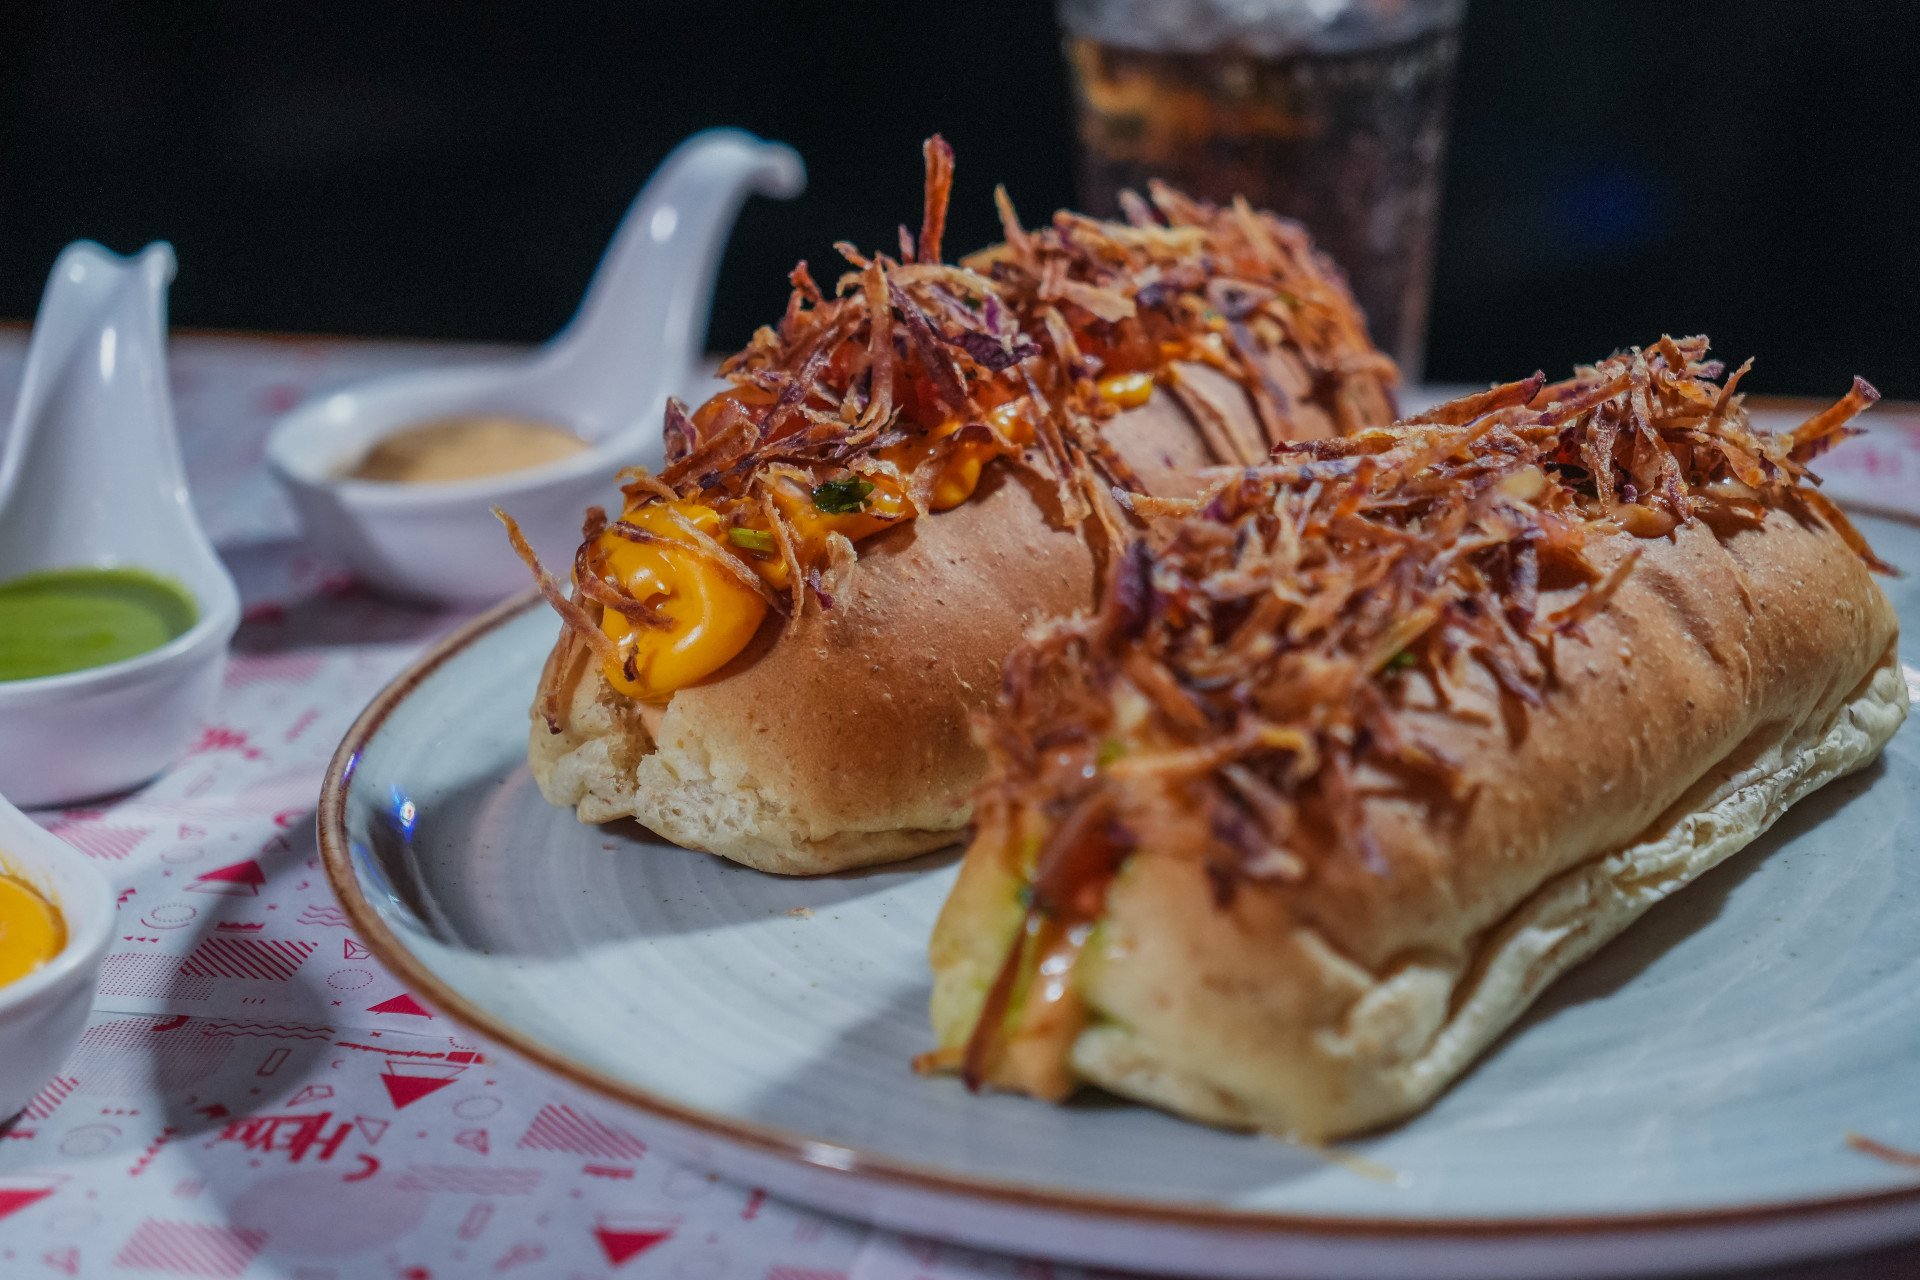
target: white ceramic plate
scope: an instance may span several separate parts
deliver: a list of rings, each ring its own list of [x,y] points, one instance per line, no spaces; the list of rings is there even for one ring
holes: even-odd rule
[[[488,1037],[630,1106],[642,1131],[722,1173],[831,1211],[1004,1250],[1152,1270],[1274,1276],[1639,1274],[1803,1257],[1920,1236],[1920,1174],[1849,1148],[1849,1131],[1920,1150],[1920,733],[1897,735],[1883,762],[1803,802],[1766,839],[1666,903],[1554,989],[1474,1071],[1425,1115],[1351,1148],[1401,1175],[1395,1186],[1271,1140],[1225,1134],[1105,1099],[1057,1108],[914,1075],[908,1059],[930,1046],[924,942],[953,873],[952,854],[881,870],[805,881],[773,878],[653,841],[636,827],[588,828],[542,802],[523,763],[527,702],[557,622],[530,601],[490,614],[436,650],[374,701],[339,749],[319,811],[322,846],[336,887],[370,946],[422,994]],[[1920,568],[1920,528],[1871,518],[1862,525],[1887,560]],[[1920,584],[1888,583],[1910,635],[1920,633]]]

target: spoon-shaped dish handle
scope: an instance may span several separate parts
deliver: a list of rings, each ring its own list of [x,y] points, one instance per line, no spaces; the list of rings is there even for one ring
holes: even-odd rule
[[[656,170],[625,215],[572,321],[548,344],[542,359],[581,407],[627,404],[638,419],[656,417],[667,395],[688,386],[697,374],[718,263],[740,206],[753,192],[788,199],[805,187],[804,165],[793,148],[735,129],[710,129],[686,139]]]
[[[90,241],[70,244],[54,264],[36,317],[19,397],[0,454],[0,578],[47,567],[130,562],[200,588],[206,567],[217,563],[192,509],[177,442],[165,362],[166,292],[176,270],[172,247],[157,242],[131,258],[121,258]]]

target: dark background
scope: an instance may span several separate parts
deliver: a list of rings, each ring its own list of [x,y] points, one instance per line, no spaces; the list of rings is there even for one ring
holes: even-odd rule
[[[172,314],[180,326],[537,340],[565,321],[612,228],[644,177],[680,136],[724,122],[792,142],[810,164],[810,189],[797,203],[749,205],[721,275],[711,344],[732,347],[783,304],[785,271],[803,255],[827,269],[834,239],[890,246],[897,222],[918,220],[921,137],[941,129],[960,157],[949,248],[962,251],[995,238],[990,187],[1004,181],[1029,222],[1072,200],[1069,104],[1051,8],[1044,0],[935,4],[883,0],[536,4],[9,3],[0,17],[0,318],[28,318],[58,247],[86,235],[124,252],[165,237],[180,251]],[[1758,355],[1753,390],[1837,394],[1856,370],[1893,395],[1920,397],[1920,365],[1907,334],[1920,279],[1920,131],[1914,96],[1920,16],[1881,0],[1470,0],[1440,247],[1428,371],[1434,379],[1483,380],[1566,366],[1666,332],[1708,331],[1726,356]]]

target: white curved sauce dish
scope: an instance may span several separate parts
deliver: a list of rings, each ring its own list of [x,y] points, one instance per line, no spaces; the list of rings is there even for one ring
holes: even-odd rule
[[[0,584],[51,572],[119,568],[150,575],[191,598],[194,618],[178,635],[135,656],[71,671],[0,681],[0,792],[29,808],[71,803],[129,789],[152,778],[183,755],[213,702],[240,612],[237,589],[196,519],[180,458],[166,373],[166,292],[176,270],[172,247],[157,243],[126,259],[88,241],[63,250],[53,269],[37,315],[15,412],[0,445]]]
[[[16,1115],[55,1073],[75,1047],[87,1019],[104,955],[110,940],[117,907],[114,887],[86,857],[40,828],[0,796],[0,873],[17,879],[53,906],[62,919],[65,935],[61,949],[37,969],[0,987],[0,1123]]]
[[[394,374],[335,391],[300,406],[275,425],[268,442],[268,467],[295,507],[308,539],[340,558],[364,583],[386,594],[441,604],[495,600],[527,585],[527,576],[491,513],[496,505],[512,513],[543,560],[564,563],[577,539],[583,509],[614,494],[613,476],[623,466],[659,464],[662,454],[660,423],[666,400],[699,382],[702,341],[714,274],[735,214],[750,192],[790,198],[804,186],[803,164],[791,148],[735,130],[709,130],[685,140],[663,163],[627,211],[575,316],[561,332],[531,355],[470,366]],[[586,449],[547,464],[477,478],[423,484],[357,479],[347,474],[380,442],[424,422],[482,415],[515,418],[560,427],[586,441]]]

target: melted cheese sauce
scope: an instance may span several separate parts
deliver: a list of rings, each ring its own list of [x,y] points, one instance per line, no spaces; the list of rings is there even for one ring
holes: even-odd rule
[[[622,693],[638,699],[656,699],[712,673],[747,645],[768,609],[761,596],[718,565],[671,517],[670,511],[709,537],[722,536],[721,517],[713,508],[686,502],[641,507],[627,512],[622,521],[659,540],[638,542],[612,532],[601,535],[605,563],[634,599],[650,609],[665,626],[630,619],[611,607],[605,609],[601,629],[616,643],[615,659],[608,664],[607,678]]]
[[[37,970],[54,958],[65,946],[66,934],[63,920],[54,905],[21,881],[11,876],[0,874],[0,987],[9,984]]]
[[[769,609],[763,597],[714,560],[713,552],[687,531],[689,525],[731,554],[775,592],[790,590],[792,568],[765,513],[751,509],[721,510],[689,500],[643,503],[627,508],[620,522],[642,532],[645,542],[612,528],[600,535],[596,549],[607,572],[652,612],[649,617],[628,617],[612,607],[604,609],[601,628],[616,646],[604,670],[610,685],[629,697],[655,703],[720,669],[748,646]],[[772,498],[795,544],[793,557],[803,566],[821,564],[830,534],[858,543],[915,518],[914,506],[902,484],[884,473],[837,477],[812,489],[797,483],[776,486]],[[959,506],[975,494],[987,464],[1010,451],[997,440],[967,439],[948,451],[928,495],[927,507],[935,513]],[[882,449],[877,456],[908,476],[964,424],[952,420],[910,440]],[[1023,396],[991,409],[987,415],[995,431],[1018,447],[1034,439],[1030,401]],[[1102,379],[1099,393],[1120,409],[1139,407],[1152,395],[1153,375],[1133,372]],[[694,415],[704,426],[728,397],[753,401],[753,388],[738,388],[713,398]]]

